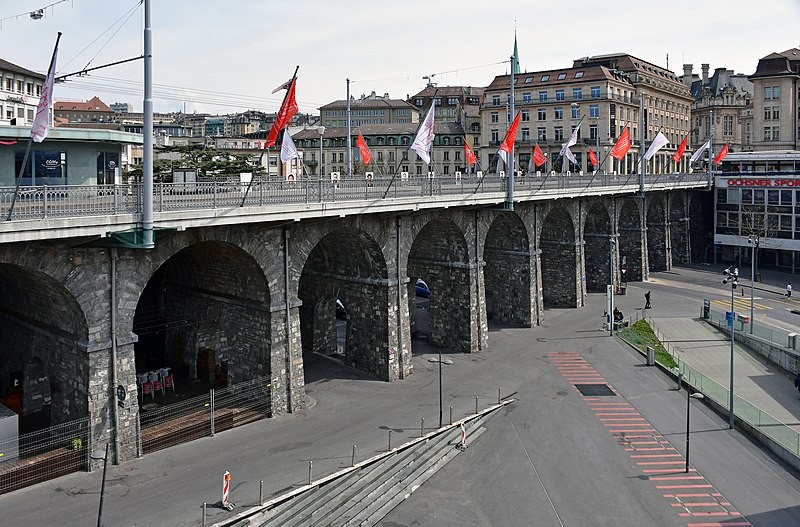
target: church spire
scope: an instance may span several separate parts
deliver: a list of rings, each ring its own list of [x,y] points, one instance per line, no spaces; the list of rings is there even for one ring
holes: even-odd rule
[[[521,73],[519,63],[519,58],[516,33],[516,27],[515,29],[514,47],[513,54],[513,59],[512,70],[515,75]]]

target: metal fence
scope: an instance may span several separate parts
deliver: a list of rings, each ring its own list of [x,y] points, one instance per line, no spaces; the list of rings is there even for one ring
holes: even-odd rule
[[[774,327],[769,327],[752,320],[748,321],[744,318],[738,316],[734,323],[736,333],[753,335],[772,343],[780,347],[790,347],[789,337],[790,333],[789,331]],[[719,328],[729,328],[725,313],[710,309],[709,308],[708,313],[707,321],[711,324]]]
[[[23,434],[17,437],[0,441],[0,494],[6,493],[87,468],[92,445],[89,430],[90,417],[57,425],[34,432]]]
[[[508,179],[490,173],[484,177],[447,175],[431,178],[420,176],[404,179],[400,177],[381,177],[367,181],[363,179],[344,179],[337,181],[305,178],[292,182],[265,178],[257,179],[250,184],[223,178],[207,181],[184,183],[155,183],[153,194],[154,210],[158,212],[243,207],[261,207],[280,204],[355,201],[372,202],[385,199],[408,198],[424,199],[435,196],[466,196],[489,193],[506,192]],[[122,185],[54,186],[21,187],[15,198],[15,187],[0,187],[0,210],[6,219],[14,201],[12,219],[36,219],[106,215],[140,214],[142,210],[142,187],[139,183]],[[639,175],[572,175],[551,174],[540,176],[520,176],[513,178],[517,195],[529,197],[545,191],[549,196],[593,190],[613,192],[638,190]],[[707,174],[674,174],[670,175],[649,175],[645,177],[645,190],[704,186],[707,182]]]
[[[144,404],[140,413],[140,453],[145,454],[204,437],[210,436],[218,432],[253,422],[271,416],[271,400],[270,381],[266,378],[258,378],[219,389],[211,389],[208,393],[177,403],[148,410]]]

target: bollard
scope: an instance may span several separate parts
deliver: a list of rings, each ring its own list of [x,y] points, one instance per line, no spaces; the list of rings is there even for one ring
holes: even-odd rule
[[[501,404],[502,399],[501,398],[501,387],[498,387],[498,397],[497,404]]]
[[[355,464],[356,450],[357,445],[355,444],[353,444],[352,451],[351,463],[351,467],[353,467]]]
[[[677,391],[680,391],[682,387],[682,380],[683,374],[680,372],[679,371],[677,378]]]
[[[263,480],[260,480],[259,491],[259,506],[263,506]]]
[[[475,399],[475,413],[477,416],[478,412],[478,396],[476,396]]]
[[[309,461],[308,468],[308,483],[310,486],[312,482],[313,462],[313,461]]]
[[[647,357],[647,365],[650,366],[654,366],[655,364],[655,357],[654,350],[652,347],[648,346],[646,347]]]
[[[205,502],[203,502],[202,507],[202,527],[205,527],[206,525],[206,514],[207,503]]]
[[[420,437],[423,437],[424,433],[424,418],[425,417],[421,418],[421,424],[420,433]]]
[[[388,451],[391,451],[392,449],[392,445],[391,447],[392,442],[391,440],[392,434],[392,430],[389,430],[388,433]]]
[[[230,501],[230,488],[232,477],[229,471],[225,471],[223,478],[222,499],[221,503],[223,508],[227,509],[228,511],[232,511],[234,507],[234,503]]]
[[[451,405],[449,408],[449,423],[451,426],[453,421],[452,416],[453,408]]]

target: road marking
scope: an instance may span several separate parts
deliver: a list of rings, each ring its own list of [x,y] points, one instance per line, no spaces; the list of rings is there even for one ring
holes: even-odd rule
[[[749,299],[742,299],[738,298],[734,300],[734,304],[735,310],[750,310],[750,303]],[[719,300],[712,300],[710,304],[729,310],[731,305],[729,301]],[[764,304],[754,302],[753,305],[755,309],[772,310],[773,308]]]

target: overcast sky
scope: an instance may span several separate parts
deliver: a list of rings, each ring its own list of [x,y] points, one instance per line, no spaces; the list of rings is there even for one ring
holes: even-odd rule
[[[185,109],[190,112],[232,113],[249,109],[276,111],[284,93],[270,94],[300,65],[297,97],[301,112],[317,113],[320,106],[346,97],[346,78],[351,78],[351,94],[356,97],[373,91],[402,99],[423,89],[429,74],[440,85],[487,86],[496,75],[507,74],[516,25],[521,69],[535,71],[571,66],[573,60],[582,56],[624,52],[665,67],[681,75],[683,63],[691,63],[699,75],[701,62],[747,74],[753,73],[760,57],[800,46],[800,0],[673,0],[665,1],[573,0],[561,3],[526,0],[407,0],[393,3],[358,0],[152,0],[155,111],[175,111]],[[57,69],[61,75],[138,56],[142,54],[144,9],[138,0],[0,0],[0,58],[41,73],[46,71],[58,30],[62,32]],[[142,111],[142,60],[129,64],[107,68],[56,86],[55,98],[88,99],[97,94],[105,103],[130,102],[136,111]],[[31,20],[28,11],[54,3],[40,20]]]

